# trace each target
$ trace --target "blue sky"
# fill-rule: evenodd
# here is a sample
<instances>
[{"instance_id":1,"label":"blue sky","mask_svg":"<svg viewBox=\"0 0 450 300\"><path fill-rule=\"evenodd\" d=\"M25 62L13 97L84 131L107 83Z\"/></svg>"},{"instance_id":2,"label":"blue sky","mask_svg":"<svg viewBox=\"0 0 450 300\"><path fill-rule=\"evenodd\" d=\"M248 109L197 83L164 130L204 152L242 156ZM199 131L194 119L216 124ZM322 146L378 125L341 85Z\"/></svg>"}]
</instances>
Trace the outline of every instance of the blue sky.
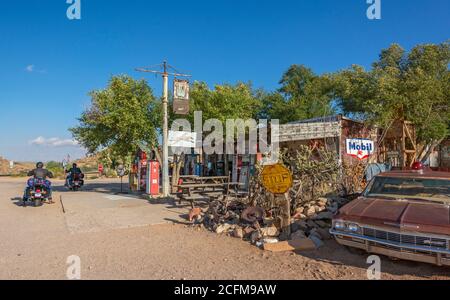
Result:
<instances>
[{"instance_id":1,"label":"blue sky","mask_svg":"<svg viewBox=\"0 0 450 300\"><path fill-rule=\"evenodd\" d=\"M2 1L0 8L0 101L1 105L0 132L0 155L15 160L61 160L68 152L74 157L83 155L83 151L71 143L67 128L76 125L76 119L89 103L88 92L105 86L111 75L127 73L137 78L147 77L156 94L162 93L160 79L134 72L135 67L157 64L166 59L181 71L192 73L194 80L201 80L211 84L242 81L252 81L255 87L275 90L282 73L292 64L306 64L319 73L335 71L356 64L369 67L381 50L395 41L408 49L419 43L440 43L450 38L450 0L382 0L382 20L371 21L366 18L367 0L294 0L290 1L240 0L155 1L151 0L82 0L81 20L69 20L66 16L66 0L25 0L20 1Z\"/></svg>"}]
</instances>

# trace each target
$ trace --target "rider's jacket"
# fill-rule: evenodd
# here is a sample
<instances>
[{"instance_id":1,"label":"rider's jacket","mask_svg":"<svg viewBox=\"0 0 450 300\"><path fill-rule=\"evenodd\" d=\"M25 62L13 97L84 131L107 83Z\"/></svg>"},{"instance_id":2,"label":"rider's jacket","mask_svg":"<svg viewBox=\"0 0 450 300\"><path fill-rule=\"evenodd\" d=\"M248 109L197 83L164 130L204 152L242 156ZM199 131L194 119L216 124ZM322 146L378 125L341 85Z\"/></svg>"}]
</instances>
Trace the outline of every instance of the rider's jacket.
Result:
<instances>
[{"instance_id":1,"label":"rider's jacket","mask_svg":"<svg viewBox=\"0 0 450 300\"><path fill-rule=\"evenodd\" d=\"M28 176L32 176L35 178L44 179L44 180L48 178L53 178L53 173L47 170L48 169L41 168L37 168L27 173Z\"/></svg>"}]
</instances>

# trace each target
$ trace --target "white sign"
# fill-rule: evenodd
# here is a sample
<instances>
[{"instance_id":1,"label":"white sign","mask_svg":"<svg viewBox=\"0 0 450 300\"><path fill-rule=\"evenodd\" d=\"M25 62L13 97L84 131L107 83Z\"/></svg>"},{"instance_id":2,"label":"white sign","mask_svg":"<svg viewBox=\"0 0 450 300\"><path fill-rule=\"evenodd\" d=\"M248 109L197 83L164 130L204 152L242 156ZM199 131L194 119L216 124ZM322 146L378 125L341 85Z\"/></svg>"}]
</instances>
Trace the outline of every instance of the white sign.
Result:
<instances>
[{"instance_id":1,"label":"white sign","mask_svg":"<svg viewBox=\"0 0 450 300\"><path fill-rule=\"evenodd\" d=\"M13 169L14 167L14 161L10 161L9 164L10 169Z\"/></svg>"},{"instance_id":2,"label":"white sign","mask_svg":"<svg viewBox=\"0 0 450 300\"><path fill-rule=\"evenodd\" d=\"M185 80L181 80L175 79L174 84L174 99L183 100L189 100L189 82Z\"/></svg>"},{"instance_id":3,"label":"white sign","mask_svg":"<svg viewBox=\"0 0 450 300\"><path fill-rule=\"evenodd\" d=\"M349 155L357 158L361 160L368 158L369 156L373 154L375 150L375 146L373 141L368 139L348 139L346 140L347 154Z\"/></svg>"},{"instance_id":4,"label":"white sign","mask_svg":"<svg viewBox=\"0 0 450 300\"><path fill-rule=\"evenodd\" d=\"M195 148L196 139L197 135L196 132L174 131L169 131L169 135L168 142L169 147L188 148Z\"/></svg>"}]
</instances>

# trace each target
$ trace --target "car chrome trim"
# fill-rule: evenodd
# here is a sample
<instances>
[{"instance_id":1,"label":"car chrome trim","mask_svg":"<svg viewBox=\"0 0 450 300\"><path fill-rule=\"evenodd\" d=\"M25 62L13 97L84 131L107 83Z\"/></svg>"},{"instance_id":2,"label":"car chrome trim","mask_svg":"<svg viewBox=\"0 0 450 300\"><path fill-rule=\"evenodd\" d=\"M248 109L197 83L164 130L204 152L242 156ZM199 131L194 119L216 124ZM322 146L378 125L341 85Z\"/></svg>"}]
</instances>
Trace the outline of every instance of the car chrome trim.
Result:
<instances>
[{"instance_id":1,"label":"car chrome trim","mask_svg":"<svg viewBox=\"0 0 450 300\"><path fill-rule=\"evenodd\" d=\"M366 236L357 234L353 234L349 232L345 232L337 231L331 228L330 234L337 236L342 236L346 237L359 239L384 245L413 250L446 254L450 255L450 249L444 250L446 249L432 247L428 247L416 245L398 243L381 239Z\"/></svg>"}]
</instances>

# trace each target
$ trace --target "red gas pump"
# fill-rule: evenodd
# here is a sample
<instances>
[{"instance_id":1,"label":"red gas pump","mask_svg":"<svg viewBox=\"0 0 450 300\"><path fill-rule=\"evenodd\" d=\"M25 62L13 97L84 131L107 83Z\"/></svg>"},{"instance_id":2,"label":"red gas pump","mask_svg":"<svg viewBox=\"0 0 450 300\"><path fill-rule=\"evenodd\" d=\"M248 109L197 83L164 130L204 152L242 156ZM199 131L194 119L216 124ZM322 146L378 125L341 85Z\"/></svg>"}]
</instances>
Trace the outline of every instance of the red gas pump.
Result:
<instances>
[{"instance_id":1,"label":"red gas pump","mask_svg":"<svg viewBox=\"0 0 450 300\"><path fill-rule=\"evenodd\" d=\"M146 193L152 196L157 196L159 195L160 187L160 165L158 161L151 161L148 163L147 180L147 186Z\"/></svg>"}]
</instances>

